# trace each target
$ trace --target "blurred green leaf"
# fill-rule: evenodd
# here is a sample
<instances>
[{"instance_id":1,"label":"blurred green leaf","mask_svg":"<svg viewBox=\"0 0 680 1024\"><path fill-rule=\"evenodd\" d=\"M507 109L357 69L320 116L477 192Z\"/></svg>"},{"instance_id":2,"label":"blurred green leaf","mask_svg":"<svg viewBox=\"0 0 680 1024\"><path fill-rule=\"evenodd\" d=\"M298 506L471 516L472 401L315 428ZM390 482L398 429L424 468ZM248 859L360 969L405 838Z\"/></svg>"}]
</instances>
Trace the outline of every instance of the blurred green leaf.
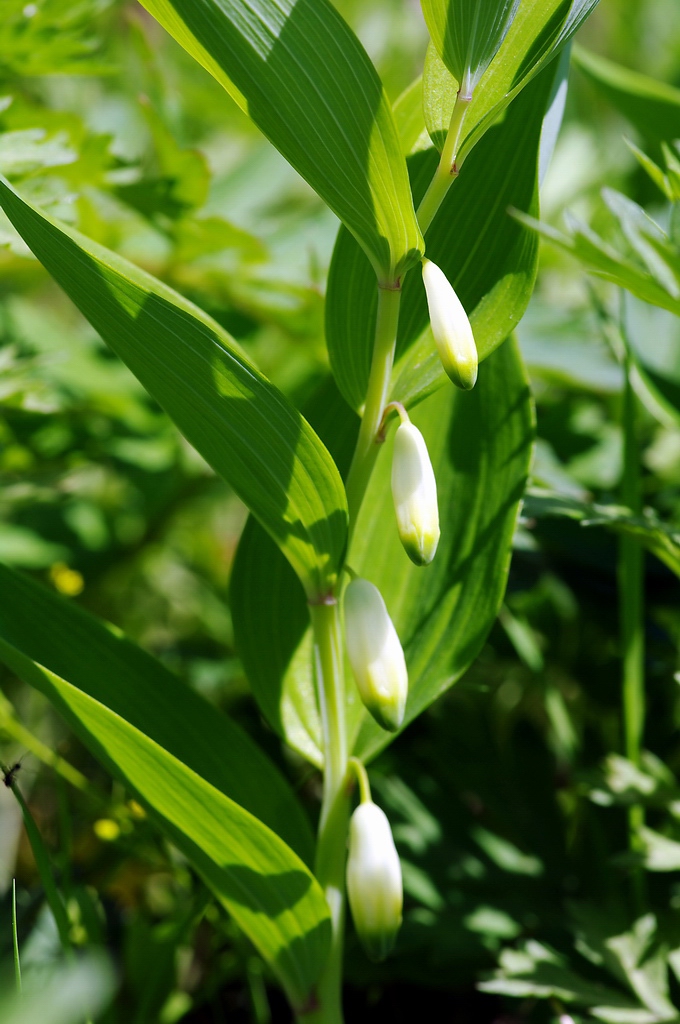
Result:
<instances>
[{"instance_id":1,"label":"blurred green leaf","mask_svg":"<svg viewBox=\"0 0 680 1024\"><path fill-rule=\"evenodd\" d=\"M643 827L640 831L640 839L644 866L648 871L657 872L663 872L676 871L680 869L680 842L667 837L647 827Z\"/></svg>"},{"instance_id":2,"label":"blurred green leaf","mask_svg":"<svg viewBox=\"0 0 680 1024\"><path fill-rule=\"evenodd\" d=\"M632 237L636 238L638 247L642 246L650 261L654 259L656 268L662 268L662 280L658 279L647 269L621 253L586 225L569 214L566 218L569 234L565 235L557 229L521 212L514 210L514 216L518 221L570 254L586 265L592 273L625 289L647 302L680 315L680 289L677 282L678 274L674 264L678 257L664 236L658 237L659 228L648 218L648 230L640 234L641 222L638 218L635 226L629 216L628 224ZM625 219L625 213L620 205L614 203L616 210ZM666 285L672 281L672 292L668 291ZM639 207L642 218L647 216Z\"/></svg>"},{"instance_id":3,"label":"blurred green leaf","mask_svg":"<svg viewBox=\"0 0 680 1024\"><path fill-rule=\"evenodd\" d=\"M631 122L645 139L655 142L680 138L680 89L625 67L576 45L573 50L573 60L577 67L618 110Z\"/></svg>"},{"instance_id":4,"label":"blurred green leaf","mask_svg":"<svg viewBox=\"0 0 680 1024\"><path fill-rule=\"evenodd\" d=\"M175 220L190 211L201 207L207 199L210 181L210 174L206 159L198 150L180 147L157 112L145 96L140 101L142 112L149 128L153 144L153 167L139 181L119 186L115 192L121 199L149 218L161 214Z\"/></svg>"},{"instance_id":5,"label":"blurred green leaf","mask_svg":"<svg viewBox=\"0 0 680 1024\"><path fill-rule=\"evenodd\" d=\"M228 4L213 0L198 7L190 0L145 0L144 7L219 81L283 155L312 186L359 240L381 282L390 285L418 258L423 242L416 222L403 155L389 105L381 83L363 48L344 20L327 0L257 0L249 5L242 0Z\"/></svg>"},{"instance_id":6,"label":"blurred green leaf","mask_svg":"<svg viewBox=\"0 0 680 1024\"><path fill-rule=\"evenodd\" d=\"M39 988L31 990L28 986L22 995L3 999L0 1003L0 1024L81 1024L86 1015L93 1016L105 1007L114 989L114 974L107 962L99 958L90 956L77 963L60 963L52 976L43 981Z\"/></svg>"},{"instance_id":7,"label":"blurred green leaf","mask_svg":"<svg viewBox=\"0 0 680 1024\"><path fill-rule=\"evenodd\" d=\"M21 0L3 0L2 18L0 22L0 74L21 75L25 76L53 74L101 74L111 69L97 56L101 41L93 25L98 15L110 5L111 0L42 0L34 5Z\"/></svg>"},{"instance_id":8,"label":"blurred green leaf","mask_svg":"<svg viewBox=\"0 0 680 1024\"><path fill-rule=\"evenodd\" d=\"M12 523L0 522L0 560L8 564L32 569L45 568L67 556L67 550L62 546L47 541L37 533L27 527Z\"/></svg>"},{"instance_id":9,"label":"blurred green leaf","mask_svg":"<svg viewBox=\"0 0 680 1024\"><path fill-rule=\"evenodd\" d=\"M525 519L548 517L566 517L580 522L583 527L603 526L636 538L652 553L668 566L676 575L680 576L680 531L663 523L653 510L645 509L643 516L633 516L629 509L615 505L589 504L573 497L533 487L526 495L523 507L523 515Z\"/></svg>"},{"instance_id":10,"label":"blurred green leaf","mask_svg":"<svg viewBox=\"0 0 680 1024\"><path fill-rule=\"evenodd\" d=\"M31 248L95 328L128 365L206 460L225 477L285 551L311 596L323 594L333 586L346 542L346 501L340 477L326 449L294 407L247 361L228 334L202 311L129 262L53 220L21 199L9 185L0 183L0 203Z\"/></svg>"}]
</instances>

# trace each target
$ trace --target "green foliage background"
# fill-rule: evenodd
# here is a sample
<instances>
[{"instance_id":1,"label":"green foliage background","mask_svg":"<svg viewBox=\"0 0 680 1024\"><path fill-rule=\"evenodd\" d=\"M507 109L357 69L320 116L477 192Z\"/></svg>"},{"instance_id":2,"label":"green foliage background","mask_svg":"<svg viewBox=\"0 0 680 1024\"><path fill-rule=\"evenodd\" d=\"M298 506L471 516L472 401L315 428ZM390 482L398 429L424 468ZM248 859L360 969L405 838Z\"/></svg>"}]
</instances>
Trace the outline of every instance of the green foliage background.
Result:
<instances>
[{"instance_id":1,"label":"green foliage background","mask_svg":"<svg viewBox=\"0 0 680 1024\"><path fill-rule=\"evenodd\" d=\"M553 489L575 503L572 518L551 518L535 493L516 536L506 605L477 663L371 768L377 797L391 816L404 871L407 913L395 956L380 968L369 965L350 936L347 969L356 1021L371 1010L397 1022L411 999L456 1019L541 1021L608 1008L607 1021L675 1020L680 966L680 788L679 595L669 560L649 554L646 565L647 723L644 770L633 769L622 756L615 533L603 525L582 526L582 506L616 504L622 468L621 371L608 343L617 297L568 255L542 244L538 286L518 333L539 408L533 487ZM302 407L327 370L322 298L338 221L224 93L137 5L102 0L5 2L0 30L0 168L31 200L153 273L211 314L281 390ZM0 560L23 570L120 628L246 729L296 786L312 817L318 809L319 781L294 751L284 748L256 709L234 641L227 589L246 511L35 263L6 219L0 219L0 508ZM265 985L273 982L231 918L227 920L175 849L162 841L120 783L111 781L40 697L3 668L0 734L6 764L26 750L25 790L60 873L75 945L106 944L120 961L122 982L105 1021L267 1021ZM661 138L680 137L680 107L670 103L670 127L619 108L579 59L572 71L565 120L542 194L542 220L561 229L566 208L622 249L622 228L599 193L615 187L667 225L669 208L623 141L624 133L658 161ZM644 502L672 531L680 528L680 418L671 410L680 378L680 319L631 297L626 308L631 341L647 373L671 396L665 418L641 411ZM680 88L680 14L673 0L603 0L578 40L620 64ZM342 1L336 5L367 46L393 101L421 69L428 37L418 7L393 0ZM59 945L30 852L18 845L19 927L27 967L44 972ZM10 897L19 833L18 811L4 790L0 799L0 954L11 959ZM644 916L629 892L635 859L627 850L625 808L634 799L648 805ZM271 990L275 1019L287 1019Z\"/></svg>"}]
</instances>

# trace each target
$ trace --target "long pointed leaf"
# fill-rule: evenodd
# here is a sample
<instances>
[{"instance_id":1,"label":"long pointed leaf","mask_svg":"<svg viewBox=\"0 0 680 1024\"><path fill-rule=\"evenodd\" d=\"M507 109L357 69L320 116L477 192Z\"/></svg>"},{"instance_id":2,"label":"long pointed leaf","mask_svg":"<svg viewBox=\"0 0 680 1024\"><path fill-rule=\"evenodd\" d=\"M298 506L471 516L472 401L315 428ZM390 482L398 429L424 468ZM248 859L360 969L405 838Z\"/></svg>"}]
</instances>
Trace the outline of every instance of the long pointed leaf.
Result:
<instances>
[{"instance_id":1,"label":"long pointed leaf","mask_svg":"<svg viewBox=\"0 0 680 1024\"><path fill-rule=\"evenodd\" d=\"M133 725L213 785L275 830L308 863L312 862L314 846L310 826L300 804L282 776L254 742L233 721L218 712L154 658L81 608L14 570L0 564L0 640L65 679Z\"/></svg>"},{"instance_id":2,"label":"long pointed leaf","mask_svg":"<svg viewBox=\"0 0 680 1024\"><path fill-rule=\"evenodd\" d=\"M383 283L391 284L418 256L423 244L413 208L404 159L388 101L378 75L355 35L328 0L142 0L143 4L192 56L210 71L293 166L309 182L356 237Z\"/></svg>"},{"instance_id":3,"label":"long pointed leaf","mask_svg":"<svg viewBox=\"0 0 680 1024\"><path fill-rule=\"evenodd\" d=\"M131 724L103 704L0 639L0 658L25 681L44 693L98 759L146 806L156 821L193 865L275 971L294 1006L304 1006L324 965L330 944L330 922L325 897L310 870L276 834Z\"/></svg>"},{"instance_id":4,"label":"long pointed leaf","mask_svg":"<svg viewBox=\"0 0 680 1024\"><path fill-rule=\"evenodd\" d=\"M133 264L59 223L22 199L6 181L0 179L0 204L30 248L108 344L119 355L213 468L227 480L280 546L298 574L308 594L315 598L332 588L346 544L346 501L341 479L326 449L296 409L244 356L226 332L198 308Z\"/></svg>"}]
</instances>

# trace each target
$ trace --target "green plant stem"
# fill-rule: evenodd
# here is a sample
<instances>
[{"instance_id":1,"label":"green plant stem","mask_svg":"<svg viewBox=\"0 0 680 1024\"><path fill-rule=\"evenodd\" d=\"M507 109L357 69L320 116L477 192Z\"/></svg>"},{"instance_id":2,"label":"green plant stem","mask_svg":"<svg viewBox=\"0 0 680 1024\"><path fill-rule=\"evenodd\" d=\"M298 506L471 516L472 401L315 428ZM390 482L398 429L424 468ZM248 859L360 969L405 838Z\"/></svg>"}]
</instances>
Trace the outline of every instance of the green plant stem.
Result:
<instances>
[{"instance_id":1,"label":"green plant stem","mask_svg":"<svg viewBox=\"0 0 680 1024\"><path fill-rule=\"evenodd\" d=\"M349 797L347 782L347 751L343 663L338 604L334 602L310 606L314 640L315 666L322 722L325 760L323 799L319 828L315 874L325 894L331 914L332 936L329 958L319 982L316 1006L298 1018L308 1024L342 1024L342 960L344 931L345 875Z\"/></svg>"},{"instance_id":2,"label":"green plant stem","mask_svg":"<svg viewBox=\"0 0 680 1024\"><path fill-rule=\"evenodd\" d=\"M365 492L380 448L379 432L388 396L395 351L401 294L400 289L392 290L379 288L375 340L367 393L359 435L346 485L350 523L350 538L354 528Z\"/></svg>"},{"instance_id":3,"label":"green plant stem","mask_svg":"<svg viewBox=\"0 0 680 1024\"><path fill-rule=\"evenodd\" d=\"M644 582L644 549L636 538L622 534L619 539L618 578L620 621L623 669L622 676L622 697L626 756L635 765L639 767L645 718L643 590ZM624 377L622 420L624 440L624 462L621 489L621 502L636 516L641 514L642 505L639 452L637 434L636 401L631 382L632 360L627 347L623 355ZM631 850L640 850L640 830L644 822L644 808L640 803L629 807L629 842ZM640 910L643 897L643 873L638 867L633 877L634 894Z\"/></svg>"},{"instance_id":4,"label":"green plant stem","mask_svg":"<svg viewBox=\"0 0 680 1024\"><path fill-rule=\"evenodd\" d=\"M423 234L427 231L451 185L460 172L461 165L457 160L464 122L472 97L462 97L460 91L456 98L447 135L436 172L418 209L417 214L419 225Z\"/></svg>"},{"instance_id":5,"label":"green plant stem","mask_svg":"<svg viewBox=\"0 0 680 1024\"><path fill-rule=\"evenodd\" d=\"M349 760L349 765L355 772L359 786L361 803L372 802L370 784L366 768L358 758L352 757Z\"/></svg>"},{"instance_id":6,"label":"green plant stem","mask_svg":"<svg viewBox=\"0 0 680 1024\"><path fill-rule=\"evenodd\" d=\"M16 879L12 879L12 931L15 980L16 989L19 994L22 992L22 985L20 959L18 942L17 919L16 894Z\"/></svg>"},{"instance_id":7,"label":"green plant stem","mask_svg":"<svg viewBox=\"0 0 680 1024\"><path fill-rule=\"evenodd\" d=\"M34 820L26 802L16 783L12 787L12 791L21 809L25 827L48 904L54 917L63 951L68 955L72 955L72 946L70 938L70 928L67 912L54 880L50 859L39 830Z\"/></svg>"}]
</instances>

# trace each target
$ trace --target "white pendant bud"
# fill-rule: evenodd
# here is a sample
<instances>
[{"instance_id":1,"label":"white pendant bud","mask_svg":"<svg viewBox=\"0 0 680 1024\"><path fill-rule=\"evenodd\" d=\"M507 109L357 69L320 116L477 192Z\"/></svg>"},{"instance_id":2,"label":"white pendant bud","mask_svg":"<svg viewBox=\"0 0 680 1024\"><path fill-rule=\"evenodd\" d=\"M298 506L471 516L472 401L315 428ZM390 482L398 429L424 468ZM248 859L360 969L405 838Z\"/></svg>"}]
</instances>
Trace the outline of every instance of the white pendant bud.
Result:
<instances>
[{"instance_id":1,"label":"white pendant bud","mask_svg":"<svg viewBox=\"0 0 680 1024\"><path fill-rule=\"evenodd\" d=\"M393 948L402 918L403 894L401 869L389 822L383 811L370 800L359 805L354 812L350 822L349 855L347 867L347 885L349 902L356 931L366 952L371 959L377 961L384 960Z\"/></svg>"},{"instance_id":2,"label":"white pendant bud","mask_svg":"<svg viewBox=\"0 0 680 1024\"><path fill-rule=\"evenodd\" d=\"M473 388L477 378L478 366L478 356L470 323L464 308L455 292L442 270L426 258L423 262L423 279L426 291L432 331L443 366L447 374L454 384L465 390Z\"/></svg>"},{"instance_id":3,"label":"white pendant bud","mask_svg":"<svg viewBox=\"0 0 680 1024\"><path fill-rule=\"evenodd\" d=\"M388 731L397 731L403 721L408 688L408 676L402 647L379 590L366 579L356 578L348 584L344 599L345 633L347 651L357 686L363 703L382 728Z\"/></svg>"},{"instance_id":4,"label":"white pendant bud","mask_svg":"<svg viewBox=\"0 0 680 1024\"><path fill-rule=\"evenodd\" d=\"M392 467L391 485L400 539L408 555L415 564L420 566L429 564L434 557L440 536L436 481L425 440L416 426L410 422L402 422L395 433Z\"/></svg>"}]
</instances>

